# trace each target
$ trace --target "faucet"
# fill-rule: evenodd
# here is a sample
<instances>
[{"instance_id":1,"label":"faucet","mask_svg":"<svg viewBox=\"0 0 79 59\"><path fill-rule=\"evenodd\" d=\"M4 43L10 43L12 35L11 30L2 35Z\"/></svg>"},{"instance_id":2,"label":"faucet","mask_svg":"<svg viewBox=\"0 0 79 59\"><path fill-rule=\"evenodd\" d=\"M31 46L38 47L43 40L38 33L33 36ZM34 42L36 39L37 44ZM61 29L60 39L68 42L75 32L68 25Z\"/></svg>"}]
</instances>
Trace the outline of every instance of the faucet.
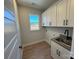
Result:
<instances>
[{"instance_id":1,"label":"faucet","mask_svg":"<svg viewBox=\"0 0 79 59\"><path fill-rule=\"evenodd\" d=\"M68 39L69 36L69 30L67 28L64 33L64 35L65 33Z\"/></svg>"}]
</instances>

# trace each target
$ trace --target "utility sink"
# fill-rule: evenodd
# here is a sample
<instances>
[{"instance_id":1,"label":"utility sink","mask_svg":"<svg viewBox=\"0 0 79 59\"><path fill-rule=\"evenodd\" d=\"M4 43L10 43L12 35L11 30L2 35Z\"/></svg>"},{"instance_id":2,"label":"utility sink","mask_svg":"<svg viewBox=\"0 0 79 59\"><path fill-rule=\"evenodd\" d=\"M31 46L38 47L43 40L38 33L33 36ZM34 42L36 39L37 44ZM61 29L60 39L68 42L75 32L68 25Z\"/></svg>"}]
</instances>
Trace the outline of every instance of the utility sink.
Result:
<instances>
[{"instance_id":1,"label":"utility sink","mask_svg":"<svg viewBox=\"0 0 79 59\"><path fill-rule=\"evenodd\" d=\"M61 36L51 39L51 40L57 43L68 50L71 51L71 47L72 39L73 38L62 35L59 35Z\"/></svg>"},{"instance_id":2,"label":"utility sink","mask_svg":"<svg viewBox=\"0 0 79 59\"><path fill-rule=\"evenodd\" d=\"M71 46L71 41L72 41L70 37L69 37L65 39L60 37L61 38L56 38L55 40L59 42L61 42L67 45Z\"/></svg>"}]
</instances>

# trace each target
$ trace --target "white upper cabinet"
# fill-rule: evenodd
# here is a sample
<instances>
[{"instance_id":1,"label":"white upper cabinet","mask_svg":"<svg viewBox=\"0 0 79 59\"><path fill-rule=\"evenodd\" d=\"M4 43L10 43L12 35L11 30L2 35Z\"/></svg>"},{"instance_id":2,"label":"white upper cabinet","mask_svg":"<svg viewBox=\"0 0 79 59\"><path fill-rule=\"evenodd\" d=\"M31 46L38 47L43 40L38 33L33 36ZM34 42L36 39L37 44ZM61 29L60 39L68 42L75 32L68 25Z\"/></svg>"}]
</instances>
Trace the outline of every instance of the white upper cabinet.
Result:
<instances>
[{"instance_id":1,"label":"white upper cabinet","mask_svg":"<svg viewBox=\"0 0 79 59\"><path fill-rule=\"evenodd\" d=\"M47 25L50 26L51 24L50 25L51 21L51 16L50 18L51 13L50 15L51 9L49 9L51 8L47 9Z\"/></svg>"},{"instance_id":2,"label":"white upper cabinet","mask_svg":"<svg viewBox=\"0 0 79 59\"><path fill-rule=\"evenodd\" d=\"M73 27L74 23L74 0L62 0L58 2L57 5L57 26L64 27Z\"/></svg>"},{"instance_id":3,"label":"white upper cabinet","mask_svg":"<svg viewBox=\"0 0 79 59\"><path fill-rule=\"evenodd\" d=\"M57 4L57 26L62 26L60 27L65 26L65 21L66 23L65 19L66 21L66 9L67 5L66 7L67 3L67 0L60 0L62 1L58 1Z\"/></svg>"},{"instance_id":4,"label":"white upper cabinet","mask_svg":"<svg viewBox=\"0 0 79 59\"><path fill-rule=\"evenodd\" d=\"M70 11L70 26L74 27L74 0L71 0Z\"/></svg>"},{"instance_id":5,"label":"white upper cabinet","mask_svg":"<svg viewBox=\"0 0 79 59\"><path fill-rule=\"evenodd\" d=\"M73 27L74 25L74 0L68 0L67 9L67 17L68 23L68 27Z\"/></svg>"},{"instance_id":6,"label":"white upper cabinet","mask_svg":"<svg viewBox=\"0 0 79 59\"><path fill-rule=\"evenodd\" d=\"M47 26L47 21L46 23L47 16L46 18L46 13L45 11L42 15L42 26Z\"/></svg>"},{"instance_id":7,"label":"white upper cabinet","mask_svg":"<svg viewBox=\"0 0 79 59\"><path fill-rule=\"evenodd\" d=\"M60 0L55 3L42 14L42 22L43 26L49 26L62 27L73 27L74 23L74 0Z\"/></svg>"},{"instance_id":8,"label":"white upper cabinet","mask_svg":"<svg viewBox=\"0 0 79 59\"><path fill-rule=\"evenodd\" d=\"M61 1L57 2L57 26L64 27L73 27L74 23L74 0L59 0Z\"/></svg>"},{"instance_id":9,"label":"white upper cabinet","mask_svg":"<svg viewBox=\"0 0 79 59\"><path fill-rule=\"evenodd\" d=\"M56 26L56 5L51 6L49 9L47 9L42 15L42 23L47 23L46 26ZM45 26L45 24L42 25ZM44 20L45 20L45 21L44 22Z\"/></svg>"},{"instance_id":10,"label":"white upper cabinet","mask_svg":"<svg viewBox=\"0 0 79 59\"><path fill-rule=\"evenodd\" d=\"M56 5L52 5L49 10L49 15L48 13L49 19L50 23L49 21L49 26L56 26Z\"/></svg>"}]
</instances>

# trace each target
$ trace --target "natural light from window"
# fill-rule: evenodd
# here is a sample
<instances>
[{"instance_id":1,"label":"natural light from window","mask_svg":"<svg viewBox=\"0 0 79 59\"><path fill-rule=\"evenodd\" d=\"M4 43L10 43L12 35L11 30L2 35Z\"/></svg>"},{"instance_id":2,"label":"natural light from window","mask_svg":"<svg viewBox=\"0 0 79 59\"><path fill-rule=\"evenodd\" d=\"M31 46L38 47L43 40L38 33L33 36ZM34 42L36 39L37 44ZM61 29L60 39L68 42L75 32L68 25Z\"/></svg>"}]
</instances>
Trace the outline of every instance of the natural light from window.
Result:
<instances>
[{"instance_id":1,"label":"natural light from window","mask_svg":"<svg viewBox=\"0 0 79 59\"><path fill-rule=\"evenodd\" d=\"M30 28L31 32L33 30L39 30L39 15L31 15L29 16L30 22Z\"/></svg>"}]
</instances>

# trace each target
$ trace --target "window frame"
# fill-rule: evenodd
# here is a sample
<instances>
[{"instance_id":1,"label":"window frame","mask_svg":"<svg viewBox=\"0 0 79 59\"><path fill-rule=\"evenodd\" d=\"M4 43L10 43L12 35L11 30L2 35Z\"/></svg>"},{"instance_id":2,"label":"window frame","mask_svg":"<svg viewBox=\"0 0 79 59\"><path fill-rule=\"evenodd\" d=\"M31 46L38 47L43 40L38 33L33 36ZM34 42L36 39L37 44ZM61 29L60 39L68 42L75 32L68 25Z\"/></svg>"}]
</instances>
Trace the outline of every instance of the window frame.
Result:
<instances>
[{"instance_id":1,"label":"window frame","mask_svg":"<svg viewBox=\"0 0 79 59\"><path fill-rule=\"evenodd\" d=\"M36 14L29 14L29 21L30 31L39 31L40 29L40 19L40 15ZM33 30L31 28L30 16L38 16L38 27L39 29Z\"/></svg>"}]
</instances>

